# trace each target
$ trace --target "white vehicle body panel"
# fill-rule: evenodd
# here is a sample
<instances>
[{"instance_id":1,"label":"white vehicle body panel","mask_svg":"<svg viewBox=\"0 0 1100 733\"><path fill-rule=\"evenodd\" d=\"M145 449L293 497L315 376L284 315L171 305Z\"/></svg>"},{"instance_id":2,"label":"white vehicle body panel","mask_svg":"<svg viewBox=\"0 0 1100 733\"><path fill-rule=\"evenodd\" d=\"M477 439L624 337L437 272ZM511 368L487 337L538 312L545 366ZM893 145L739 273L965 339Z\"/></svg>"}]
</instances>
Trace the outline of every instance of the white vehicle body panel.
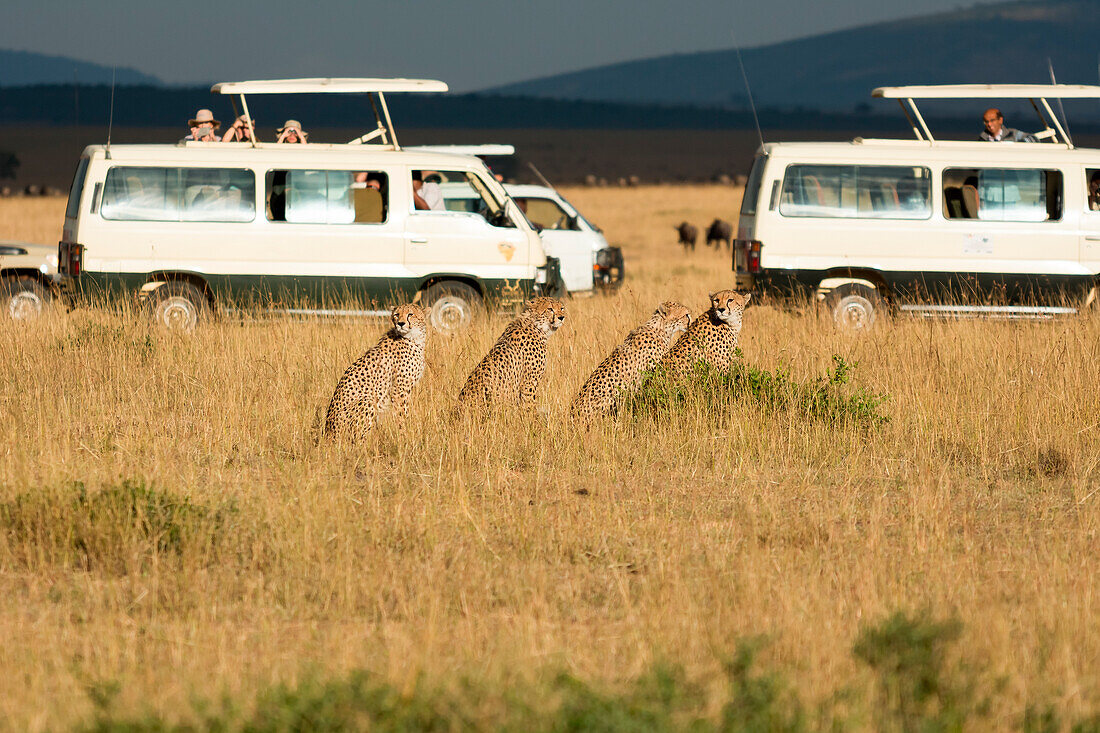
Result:
<instances>
[{"instance_id":1,"label":"white vehicle body panel","mask_svg":"<svg viewBox=\"0 0 1100 733\"><path fill-rule=\"evenodd\" d=\"M1100 212L1088 210L1086 176L1100 168L1100 149L1073 149L1064 144L858 140L847 143L777 143L764 146L758 156L767 155L753 211L741 215L737 240L762 242L761 265L765 281L788 275L806 284L815 276L826 291L839 284L835 279L846 270L877 273L885 280L911 272L937 281L937 273L1033 277L1085 284L1100 273ZM930 174L930 210L924 218L863 218L819 215L784 215L784 181L790 166L835 166L888 166L928 170ZM1052 171L1061 174L1061 213L1056 221L997 221L978 218L950 218L945 211L945 169ZM964 96L975 96L970 88Z\"/></svg>"}]
</instances>

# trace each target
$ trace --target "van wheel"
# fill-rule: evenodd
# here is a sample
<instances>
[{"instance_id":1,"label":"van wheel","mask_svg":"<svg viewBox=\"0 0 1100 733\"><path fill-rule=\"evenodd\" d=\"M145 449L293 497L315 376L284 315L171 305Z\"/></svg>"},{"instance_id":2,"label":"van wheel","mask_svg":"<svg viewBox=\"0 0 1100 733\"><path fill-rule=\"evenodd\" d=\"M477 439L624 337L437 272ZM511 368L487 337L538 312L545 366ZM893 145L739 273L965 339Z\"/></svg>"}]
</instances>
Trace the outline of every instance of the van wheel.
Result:
<instances>
[{"instance_id":1,"label":"van wheel","mask_svg":"<svg viewBox=\"0 0 1100 733\"><path fill-rule=\"evenodd\" d=\"M854 332L868 331L873 327L878 316L884 309L885 304L877 290L858 284L842 285L832 291L826 301L836 326L843 331Z\"/></svg>"},{"instance_id":2,"label":"van wheel","mask_svg":"<svg viewBox=\"0 0 1100 733\"><path fill-rule=\"evenodd\" d=\"M210 311L208 301L202 292L191 283L176 281L166 283L155 289L150 298L153 319L159 325L170 331L191 333L199 323L209 317Z\"/></svg>"},{"instance_id":3,"label":"van wheel","mask_svg":"<svg viewBox=\"0 0 1100 733\"><path fill-rule=\"evenodd\" d=\"M0 306L12 321L32 321L40 317L50 302L50 292L37 280L32 277L9 277L0 282Z\"/></svg>"},{"instance_id":4,"label":"van wheel","mask_svg":"<svg viewBox=\"0 0 1100 733\"><path fill-rule=\"evenodd\" d=\"M454 281L448 281L434 284L425 291L423 301L430 308L429 321L434 330L445 332L456 331L469 327L482 305L482 299L473 288L463 283Z\"/></svg>"}]
</instances>

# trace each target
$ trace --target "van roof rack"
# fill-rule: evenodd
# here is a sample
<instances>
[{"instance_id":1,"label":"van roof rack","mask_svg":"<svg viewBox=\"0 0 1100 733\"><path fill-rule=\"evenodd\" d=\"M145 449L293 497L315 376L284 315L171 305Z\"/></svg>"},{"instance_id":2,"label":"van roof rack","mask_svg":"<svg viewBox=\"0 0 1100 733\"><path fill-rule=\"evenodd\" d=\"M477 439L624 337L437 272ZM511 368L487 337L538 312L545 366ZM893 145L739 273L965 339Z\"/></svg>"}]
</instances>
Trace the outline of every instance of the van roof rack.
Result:
<instances>
[{"instance_id":1,"label":"van roof rack","mask_svg":"<svg viewBox=\"0 0 1100 733\"><path fill-rule=\"evenodd\" d=\"M1073 149L1073 143L1048 103L1047 99L1100 99L1100 86L1057 84L1044 85L1006 84L962 84L958 85L941 85L880 87L873 90L872 97L878 98L897 99L918 140L934 143L934 139L925 121L916 106L914 99L1029 99L1045 129L1034 136L1040 140L1052 138L1054 143L1060 140L1069 148ZM912 112L920 126L915 124L908 110Z\"/></svg>"},{"instance_id":2,"label":"van roof rack","mask_svg":"<svg viewBox=\"0 0 1100 733\"><path fill-rule=\"evenodd\" d=\"M317 94L321 93L368 94L376 122L376 128L348 143L359 144L367 143L376 138L381 138L381 143L395 150L401 150L384 96L385 93L439 93L448 91L447 83L438 80L394 78L300 78L296 79L260 80L216 83L211 88L212 94L239 95L244 114L248 115L253 148L256 138L246 100L245 94ZM233 105L235 116L238 112L234 101Z\"/></svg>"}]
</instances>

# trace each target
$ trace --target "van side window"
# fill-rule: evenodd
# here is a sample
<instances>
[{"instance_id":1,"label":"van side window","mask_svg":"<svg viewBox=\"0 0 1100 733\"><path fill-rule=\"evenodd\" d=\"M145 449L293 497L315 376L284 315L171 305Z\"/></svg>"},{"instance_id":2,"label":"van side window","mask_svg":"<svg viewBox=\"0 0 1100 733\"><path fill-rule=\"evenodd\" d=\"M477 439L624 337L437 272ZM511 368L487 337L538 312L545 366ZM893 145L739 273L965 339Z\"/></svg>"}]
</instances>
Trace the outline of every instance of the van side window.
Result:
<instances>
[{"instance_id":1,"label":"van side window","mask_svg":"<svg viewBox=\"0 0 1100 733\"><path fill-rule=\"evenodd\" d=\"M423 182L426 186L437 185L442 195L445 212L475 213L482 216L495 226L515 227L503 216L504 202L499 202L489 189L487 184L472 172L441 170L437 171L422 171ZM436 215L440 212L419 210L417 214Z\"/></svg>"},{"instance_id":2,"label":"van side window","mask_svg":"<svg viewBox=\"0 0 1100 733\"><path fill-rule=\"evenodd\" d=\"M255 219L255 177L250 169L140 167L115 166L107 172L100 212L104 219L127 221L247 222Z\"/></svg>"},{"instance_id":3,"label":"van side window","mask_svg":"<svg viewBox=\"0 0 1100 733\"><path fill-rule=\"evenodd\" d=\"M767 155L759 155L755 157L746 182L740 213L744 215L755 215L757 208L763 174L767 161Z\"/></svg>"},{"instance_id":4,"label":"van side window","mask_svg":"<svg viewBox=\"0 0 1100 733\"><path fill-rule=\"evenodd\" d=\"M780 215L791 217L862 218L893 219L925 219L931 217L931 174L929 168L908 166L800 165L791 165L786 168L780 203Z\"/></svg>"},{"instance_id":5,"label":"van side window","mask_svg":"<svg viewBox=\"0 0 1100 733\"><path fill-rule=\"evenodd\" d=\"M544 230L568 230L579 231L578 223L560 206L554 200L538 197L515 197L516 202L525 213L529 221Z\"/></svg>"},{"instance_id":6,"label":"van side window","mask_svg":"<svg viewBox=\"0 0 1100 733\"><path fill-rule=\"evenodd\" d=\"M271 170L266 175L267 206L266 211L268 220L278 222L328 224L376 224L386 222L388 207L388 178L385 173L372 171L326 170Z\"/></svg>"},{"instance_id":7,"label":"van side window","mask_svg":"<svg viewBox=\"0 0 1100 733\"><path fill-rule=\"evenodd\" d=\"M1087 206L1090 211L1100 211L1100 169L1086 169L1086 184Z\"/></svg>"},{"instance_id":8,"label":"van side window","mask_svg":"<svg viewBox=\"0 0 1100 733\"><path fill-rule=\"evenodd\" d=\"M65 217L69 219L76 219L79 214L79 207L87 171L89 164L89 158L82 157L79 162L70 190L67 202Z\"/></svg>"},{"instance_id":9,"label":"van side window","mask_svg":"<svg viewBox=\"0 0 1100 733\"><path fill-rule=\"evenodd\" d=\"M1060 171L1025 169L973 169L951 168L943 172L944 216L949 219L974 219L994 221L1037 222L1060 220L1062 215L1063 179Z\"/></svg>"}]
</instances>

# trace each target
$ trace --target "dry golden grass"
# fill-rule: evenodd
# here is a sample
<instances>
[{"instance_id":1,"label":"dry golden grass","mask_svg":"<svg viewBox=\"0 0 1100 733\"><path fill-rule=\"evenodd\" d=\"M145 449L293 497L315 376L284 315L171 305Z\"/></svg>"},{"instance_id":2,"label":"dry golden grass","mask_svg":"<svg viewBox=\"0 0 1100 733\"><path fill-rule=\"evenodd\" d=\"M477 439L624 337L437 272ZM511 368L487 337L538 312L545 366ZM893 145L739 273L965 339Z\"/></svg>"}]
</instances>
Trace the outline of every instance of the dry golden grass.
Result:
<instances>
[{"instance_id":1,"label":"dry golden grass","mask_svg":"<svg viewBox=\"0 0 1100 733\"><path fill-rule=\"evenodd\" d=\"M215 321L187 339L162 334L137 317L79 310L30 325L0 323L0 352L5 368L0 393L0 503L23 518L20 531L0 530L0 716L12 729L54 729L88 716L88 681L118 680L120 710L154 709L175 720L196 695L241 694L312 668L334 675L361 666L405 688L420 675L442 682L463 675L503 688L563 667L585 679L614 682L634 678L658 658L682 663L692 678L707 680L742 637L769 634L766 658L809 700L823 700L843 682L867 678L849 653L858 628L897 609L922 609L963 620L963 649L999 680L987 726L1015 727L1029 701L1049 701L1068 718L1100 709L1100 445L1096 391L1100 381L1100 321L1086 318L1040 323L895 321L862 338L844 337L817 316L758 306L746 313L742 344L746 362L807 378L824 372L835 353L857 363L856 383L890 396L888 425L875 429L835 426L749 405L731 418L700 405L663 419L619 420L579 433L564 418L569 400L596 363L663 298L703 309L707 291L730 283L728 255L679 252L671 226L734 212L740 192L722 186L568 190L566 194L626 252L629 281L618 296L573 300L565 327L553 338L536 419L506 414L474 424L452 417L453 396L506 321L497 316L465 336L429 339L427 369L404 428L387 423L358 448L316 444L317 423L342 369L381 334L381 322L268 319ZM75 509L64 488L79 480L91 495L130 479L195 503L184 538L162 550L125 515L87 530L88 508ZM63 202L0 201L0 236L56 241ZM100 544L76 547L73 534Z\"/></svg>"}]
</instances>

